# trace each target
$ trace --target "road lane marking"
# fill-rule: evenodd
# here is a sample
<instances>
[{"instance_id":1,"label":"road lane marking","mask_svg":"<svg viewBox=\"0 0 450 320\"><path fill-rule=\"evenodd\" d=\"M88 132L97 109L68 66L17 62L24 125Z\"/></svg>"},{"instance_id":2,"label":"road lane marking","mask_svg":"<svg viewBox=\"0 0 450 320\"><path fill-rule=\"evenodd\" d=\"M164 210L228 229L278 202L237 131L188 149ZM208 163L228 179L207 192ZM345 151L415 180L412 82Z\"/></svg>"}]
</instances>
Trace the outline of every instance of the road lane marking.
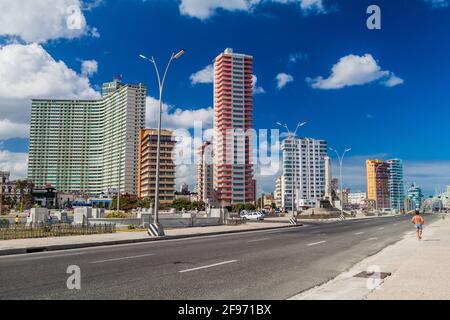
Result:
<instances>
[{"instance_id":1,"label":"road lane marking","mask_svg":"<svg viewBox=\"0 0 450 320\"><path fill-rule=\"evenodd\" d=\"M199 270L213 267L223 265L237 262L237 260L229 260L231 261L227 261L218 263L205 266L194 268L183 270L179 271L179 273L184 273Z\"/></svg>"},{"instance_id":2,"label":"road lane marking","mask_svg":"<svg viewBox=\"0 0 450 320\"><path fill-rule=\"evenodd\" d=\"M383 230L384 228L385 227L382 227L378 228L378 230Z\"/></svg>"},{"instance_id":3,"label":"road lane marking","mask_svg":"<svg viewBox=\"0 0 450 320\"><path fill-rule=\"evenodd\" d=\"M271 238L261 238L263 239L249 240L248 243L257 242L268 240Z\"/></svg>"},{"instance_id":4,"label":"road lane marking","mask_svg":"<svg viewBox=\"0 0 450 320\"><path fill-rule=\"evenodd\" d=\"M363 232L359 232L355 233L355 235L360 235L365 233Z\"/></svg>"},{"instance_id":5,"label":"road lane marking","mask_svg":"<svg viewBox=\"0 0 450 320\"><path fill-rule=\"evenodd\" d=\"M377 240L379 239L377 237L373 237L366 240L370 241Z\"/></svg>"},{"instance_id":6,"label":"road lane marking","mask_svg":"<svg viewBox=\"0 0 450 320\"><path fill-rule=\"evenodd\" d=\"M151 256L155 254L145 254L143 255L132 256L126 257L117 258L102 260L90 262L92 264L97 264L101 263L117 261L131 259L139 258L144 257Z\"/></svg>"},{"instance_id":7,"label":"road lane marking","mask_svg":"<svg viewBox=\"0 0 450 320\"><path fill-rule=\"evenodd\" d=\"M317 242L308 244L308 246L313 246L321 244L326 243L326 241L319 241L321 242Z\"/></svg>"},{"instance_id":8,"label":"road lane marking","mask_svg":"<svg viewBox=\"0 0 450 320\"><path fill-rule=\"evenodd\" d=\"M393 226L397 226L397 224L393 224Z\"/></svg>"}]
</instances>

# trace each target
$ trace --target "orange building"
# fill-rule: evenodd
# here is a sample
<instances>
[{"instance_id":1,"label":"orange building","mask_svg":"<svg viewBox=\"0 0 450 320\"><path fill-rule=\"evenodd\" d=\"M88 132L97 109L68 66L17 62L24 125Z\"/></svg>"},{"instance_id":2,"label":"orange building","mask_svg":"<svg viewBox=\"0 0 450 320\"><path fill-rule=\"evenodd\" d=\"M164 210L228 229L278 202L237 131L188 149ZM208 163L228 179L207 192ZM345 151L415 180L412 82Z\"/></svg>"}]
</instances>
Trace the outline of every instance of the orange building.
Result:
<instances>
[{"instance_id":1,"label":"orange building","mask_svg":"<svg viewBox=\"0 0 450 320\"><path fill-rule=\"evenodd\" d=\"M380 209L385 208L390 208L391 204L390 203L389 180L389 164L381 160L367 160L366 163L367 189L367 199L375 201L376 205L376 208Z\"/></svg>"},{"instance_id":2,"label":"orange building","mask_svg":"<svg viewBox=\"0 0 450 320\"><path fill-rule=\"evenodd\" d=\"M155 190L157 158L157 145L158 131L155 129L142 129L140 133L140 138L138 166L139 170L138 177L138 198L154 198ZM176 142L173 136L173 132L168 130L162 130L161 137L160 171L159 198L161 204L171 204L175 198L175 182L176 166L173 160L172 155Z\"/></svg>"}]
</instances>

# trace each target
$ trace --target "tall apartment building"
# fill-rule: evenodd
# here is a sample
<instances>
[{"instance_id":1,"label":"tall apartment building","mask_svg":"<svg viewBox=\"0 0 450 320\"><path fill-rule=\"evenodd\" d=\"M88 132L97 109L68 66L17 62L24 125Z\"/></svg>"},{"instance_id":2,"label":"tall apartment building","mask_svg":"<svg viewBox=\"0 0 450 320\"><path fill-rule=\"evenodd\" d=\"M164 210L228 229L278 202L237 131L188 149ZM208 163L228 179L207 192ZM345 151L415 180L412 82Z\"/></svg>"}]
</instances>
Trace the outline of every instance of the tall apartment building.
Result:
<instances>
[{"instance_id":1,"label":"tall apartment building","mask_svg":"<svg viewBox=\"0 0 450 320\"><path fill-rule=\"evenodd\" d=\"M198 153L199 161L198 170L197 185L198 201L201 201L209 205L215 205L214 183L213 158L213 145L211 142L207 141L199 148Z\"/></svg>"},{"instance_id":2,"label":"tall apartment building","mask_svg":"<svg viewBox=\"0 0 450 320\"><path fill-rule=\"evenodd\" d=\"M323 140L319 140L308 138L289 138L282 141L283 163L283 167L282 186L283 190L282 205L285 210L291 210L299 205L300 202L314 202L323 198L325 194L325 158L327 155L327 142Z\"/></svg>"},{"instance_id":3,"label":"tall apartment building","mask_svg":"<svg viewBox=\"0 0 450 320\"><path fill-rule=\"evenodd\" d=\"M385 208L390 208L391 204L389 183L390 177L390 165L386 162L382 160L366 160L367 191L367 198L370 200L374 200L376 204L376 208L380 209Z\"/></svg>"},{"instance_id":4,"label":"tall apartment building","mask_svg":"<svg viewBox=\"0 0 450 320\"><path fill-rule=\"evenodd\" d=\"M282 208L282 177L280 176L279 175L276 179L275 184L275 188L274 195L275 203L277 208Z\"/></svg>"},{"instance_id":5,"label":"tall apartment building","mask_svg":"<svg viewBox=\"0 0 450 320\"><path fill-rule=\"evenodd\" d=\"M412 209L420 209L422 205L424 198L424 194L423 196L422 190L419 185L413 184L412 184L410 188L408 190L408 197L411 201Z\"/></svg>"},{"instance_id":6,"label":"tall apartment building","mask_svg":"<svg viewBox=\"0 0 450 320\"><path fill-rule=\"evenodd\" d=\"M401 210L405 208L404 203L405 198L404 194L403 171L403 165L402 160L398 159L393 159L385 161L389 164L389 187L391 207L396 210Z\"/></svg>"},{"instance_id":7,"label":"tall apartment building","mask_svg":"<svg viewBox=\"0 0 450 320\"><path fill-rule=\"evenodd\" d=\"M240 203L254 203L256 191L253 176L253 166L251 162L252 137L245 133L252 128L253 116L253 57L248 55L235 53L229 48L216 57L214 64L214 129L215 133L214 148L214 187L217 193L217 199L220 205L227 206Z\"/></svg>"},{"instance_id":8,"label":"tall apartment building","mask_svg":"<svg viewBox=\"0 0 450 320\"><path fill-rule=\"evenodd\" d=\"M157 153L158 129L143 129L140 133L139 156L138 162L139 166L138 198L149 198L154 199L156 185ZM175 200L176 182L176 166L173 160L173 152L176 142L173 136L173 132L168 130L161 130L161 137L160 170L159 196L160 204L170 204Z\"/></svg>"},{"instance_id":9,"label":"tall apartment building","mask_svg":"<svg viewBox=\"0 0 450 320\"><path fill-rule=\"evenodd\" d=\"M139 133L145 122L146 87L142 84L135 85L123 84L118 79L103 85L103 94L100 100L75 100L33 99L32 104L28 172L28 178L38 187L50 184L59 191L66 193L77 193L95 195L103 193L110 189L120 189L121 193L137 194L138 184L138 174L137 161L138 155Z\"/></svg>"}]
</instances>

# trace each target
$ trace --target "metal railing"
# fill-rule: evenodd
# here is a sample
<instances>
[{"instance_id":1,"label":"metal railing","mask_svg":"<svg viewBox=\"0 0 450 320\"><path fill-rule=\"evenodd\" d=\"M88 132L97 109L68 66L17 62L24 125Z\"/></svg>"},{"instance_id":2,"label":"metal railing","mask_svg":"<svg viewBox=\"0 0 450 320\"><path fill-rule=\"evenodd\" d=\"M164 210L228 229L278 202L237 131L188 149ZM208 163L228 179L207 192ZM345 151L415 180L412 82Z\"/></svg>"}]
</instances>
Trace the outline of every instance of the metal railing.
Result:
<instances>
[{"instance_id":1,"label":"metal railing","mask_svg":"<svg viewBox=\"0 0 450 320\"><path fill-rule=\"evenodd\" d=\"M56 224L39 224L35 225L11 225L7 227L0 227L0 240L24 239L31 238L61 237L65 236L88 235L114 233L116 232L116 228L115 224L93 225L88 226L84 225Z\"/></svg>"}]
</instances>

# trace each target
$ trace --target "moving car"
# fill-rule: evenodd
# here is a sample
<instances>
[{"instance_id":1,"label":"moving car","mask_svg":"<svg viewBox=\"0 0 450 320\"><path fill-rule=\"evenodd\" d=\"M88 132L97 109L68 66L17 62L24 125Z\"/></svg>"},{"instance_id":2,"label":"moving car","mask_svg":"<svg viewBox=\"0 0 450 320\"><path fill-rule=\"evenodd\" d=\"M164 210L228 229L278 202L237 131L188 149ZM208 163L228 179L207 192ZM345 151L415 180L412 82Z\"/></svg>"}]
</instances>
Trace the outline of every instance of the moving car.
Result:
<instances>
[{"instance_id":1,"label":"moving car","mask_svg":"<svg viewBox=\"0 0 450 320\"><path fill-rule=\"evenodd\" d=\"M242 215L241 213L241 217L246 219L249 220L263 221L264 219L264 215L260 212L248 212Z\"/></svg>"}]
</instances>

